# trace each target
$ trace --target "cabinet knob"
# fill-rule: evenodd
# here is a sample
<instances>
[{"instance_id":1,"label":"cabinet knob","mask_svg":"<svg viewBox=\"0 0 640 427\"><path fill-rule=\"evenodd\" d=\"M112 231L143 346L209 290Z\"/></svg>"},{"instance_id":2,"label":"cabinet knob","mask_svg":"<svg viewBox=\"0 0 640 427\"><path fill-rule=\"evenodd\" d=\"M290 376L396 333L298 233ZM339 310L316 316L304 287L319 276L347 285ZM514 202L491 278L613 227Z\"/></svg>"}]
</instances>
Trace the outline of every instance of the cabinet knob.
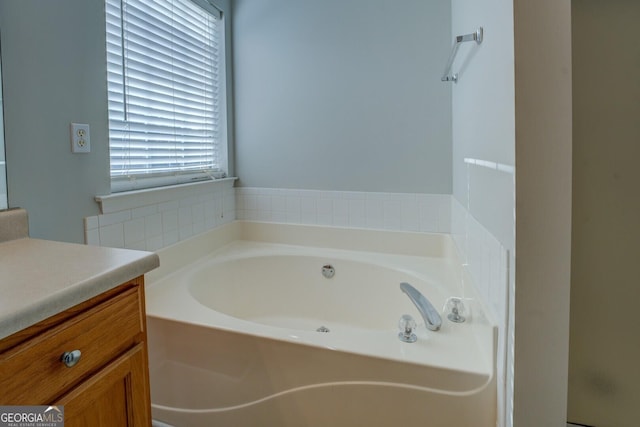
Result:
<instances>
[{"instance_id":1,"label":"cabinet knob","mask_svg":"<svg viewBox=\"0 0 640 427\"><path fill-rule=\"evenodd\" d=\"M74 350L70 352L64 352L61 357L61 361L63 362L65 366L70 367L68 368L72 367L78 363L81 357L81 351L79 350Z\"/></svg>"}]
</instances>

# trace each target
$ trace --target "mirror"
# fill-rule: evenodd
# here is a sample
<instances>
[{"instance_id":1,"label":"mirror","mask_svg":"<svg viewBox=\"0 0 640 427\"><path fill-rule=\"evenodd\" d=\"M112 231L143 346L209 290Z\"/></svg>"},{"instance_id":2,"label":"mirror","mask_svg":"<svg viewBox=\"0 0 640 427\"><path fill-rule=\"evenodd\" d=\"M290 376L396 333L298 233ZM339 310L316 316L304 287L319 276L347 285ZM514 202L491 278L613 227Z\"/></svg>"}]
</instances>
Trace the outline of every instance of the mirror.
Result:
<instances>
[{"instance_id":1,"label":"mirror","mask_svg":"<svg viewBox=\"0 0 640 427\"><path fill-rule=\"evenodd\" d=\"M0 56L0 210L8 207L7 191L6 178L6 163L4 141L3 100L2 91L2 67L1 54Z\"/></svg>"}]
</instances>

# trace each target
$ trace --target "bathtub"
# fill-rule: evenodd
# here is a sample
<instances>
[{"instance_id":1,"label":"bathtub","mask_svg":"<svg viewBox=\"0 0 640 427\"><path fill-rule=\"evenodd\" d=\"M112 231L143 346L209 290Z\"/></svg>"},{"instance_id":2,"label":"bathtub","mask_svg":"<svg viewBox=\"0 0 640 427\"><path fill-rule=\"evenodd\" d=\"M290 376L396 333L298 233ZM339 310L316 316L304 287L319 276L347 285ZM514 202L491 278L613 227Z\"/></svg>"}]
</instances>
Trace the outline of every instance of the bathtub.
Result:
<instances>
[{"instance_id":1,"label":"bathtub","mask_svg":"<svg viewBox=\"0 0 640 427\"><path fill-rule=\"evenodd\" d=\"M153 418L174 426L377 426L410 425L494 427L496 423L495 325L486 315L458 261L448 236L259 223L237 221L207 234L160 251L161 268L148 276L146 301ZM443 321L439 332L427 330L418 311L398 285L407 281L424 294L441 313ZM418 325L415 344L398 340L398 321L404 313L413 316ZM462 297L466 310L464 323L450 322L443 310L449 297ZM334 273L330 278L322 272L330 266Z\"/></svg>"}]
</instances>

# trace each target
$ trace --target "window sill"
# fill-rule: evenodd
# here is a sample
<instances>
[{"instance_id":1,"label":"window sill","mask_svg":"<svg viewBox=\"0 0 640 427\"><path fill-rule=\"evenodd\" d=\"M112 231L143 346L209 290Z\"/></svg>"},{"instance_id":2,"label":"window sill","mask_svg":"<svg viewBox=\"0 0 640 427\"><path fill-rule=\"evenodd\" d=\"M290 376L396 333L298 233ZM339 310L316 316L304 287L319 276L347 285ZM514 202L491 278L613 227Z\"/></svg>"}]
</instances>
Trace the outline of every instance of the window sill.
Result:
<instances>
[{"instance_id":1,"label":"window sill","mask_svg":"<svg viewBox=\"0 0 640 427\"><path fill-rule=\"evenodd\" d=\"M108 195L96 196L95 199L100 206L101 215L139 207L165 202L198 194L204 189L208 189L212 186L216 186L220 188L232 187L234 181L238 179L237 177L230 177L213 180L205 181L145 189L115 193Z\"/></svg>"}]
</instances>

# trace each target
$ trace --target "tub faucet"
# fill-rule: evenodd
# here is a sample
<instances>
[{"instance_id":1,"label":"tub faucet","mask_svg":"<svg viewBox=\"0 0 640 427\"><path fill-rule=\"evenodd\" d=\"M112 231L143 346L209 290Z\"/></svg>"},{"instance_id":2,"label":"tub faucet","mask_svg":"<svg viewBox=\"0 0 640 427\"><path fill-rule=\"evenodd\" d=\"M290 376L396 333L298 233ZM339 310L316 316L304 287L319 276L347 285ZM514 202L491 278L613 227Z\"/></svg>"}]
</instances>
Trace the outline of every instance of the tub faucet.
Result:
<instances>
[{"instance_id":1,"label":"tub faucet","mask_svg":"<svg viewBox=\"0 0 640 427\"><path fill-rule=\"evenodd\" d=\"M440 329L442 322L441 318L438 312L428 300L427 298L411 285L403 281L400 285L401 291L405 293L418 309L425 322L425 326L430 330L437 331Z\"/></svg>"}]
</instances>

